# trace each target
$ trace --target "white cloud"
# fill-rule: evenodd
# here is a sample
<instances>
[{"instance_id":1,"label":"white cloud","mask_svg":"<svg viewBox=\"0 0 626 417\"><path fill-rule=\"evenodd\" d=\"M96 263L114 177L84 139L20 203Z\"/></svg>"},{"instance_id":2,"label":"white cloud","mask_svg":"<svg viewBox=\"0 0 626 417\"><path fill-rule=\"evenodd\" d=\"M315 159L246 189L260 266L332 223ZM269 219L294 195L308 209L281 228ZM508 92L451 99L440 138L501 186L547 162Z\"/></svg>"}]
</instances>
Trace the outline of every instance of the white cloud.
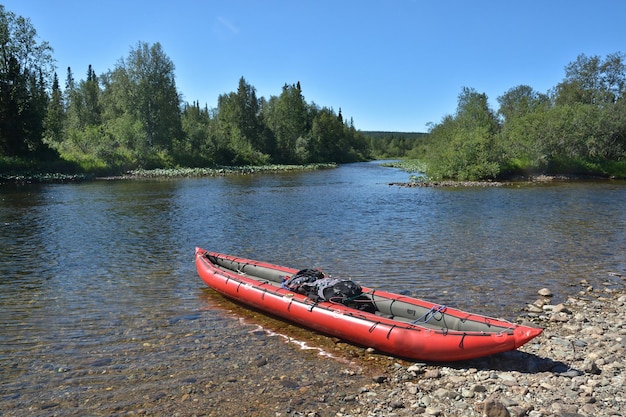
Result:
<instances>
[{"instance_id":1,"label":"white cloud","mask_svg":"<svg viewBox=\"0 0 626 417\"><path fill-rule=\"evenodd\" d=\"M237 35L239 32L239 28L228 19L222 16L218 16L217 19L217 23L216 28L218 32L223 33L224 29L230 33L230 34Z\"/></svg>"}]
</instances>

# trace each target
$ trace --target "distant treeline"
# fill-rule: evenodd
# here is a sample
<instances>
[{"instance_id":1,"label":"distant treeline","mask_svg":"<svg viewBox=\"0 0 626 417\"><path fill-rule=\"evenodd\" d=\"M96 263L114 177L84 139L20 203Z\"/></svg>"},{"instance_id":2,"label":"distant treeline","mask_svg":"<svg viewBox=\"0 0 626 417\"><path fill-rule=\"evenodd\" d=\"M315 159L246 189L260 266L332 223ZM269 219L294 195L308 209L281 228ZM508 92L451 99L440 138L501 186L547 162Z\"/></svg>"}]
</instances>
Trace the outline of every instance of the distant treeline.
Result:
<instances>
[{"instance_id":1,"label":"distant treeline","mask_svg":"<svg viewBox=\"0 0 626 417\"><path fill-rule=\"evenodd\" d=\"M371 154L377 159L402 158L410 157L415 153L414 149L418 149L425 137L427 133L409 132L397 132L375 131L362 131L363 135L367 138L368 143Z\"/></svg>"},{"instance_id":2,"label":"distant treeline","mask_svg":"<svg viewBox=\"0 0 626 417\"><path fill-rule=\"evenodd\" d=\"M140 42L110 70L99 75L89 65L85 79L76 80L71 68L67 69L63 87L55 70L52 49L47 42L37 42L36 32L29 20L15 15L0 5L0 171L40 168L47 163L50 170L113 174L139 168L204 167L223 165L297 164L358 161L376 158L417 158L429 177L468 180L499 178L542 173L596 175L626 177L626 57L618 52L604 58L582 55L565 67L565 78L548 92L539 92L526 85L513 87L498 98L499 110L490 109L486 95L466 86L459 95L456 112L431 125L428 133L361 132L338 111L305 101L300 82L284 85L279 95L266 98L256 96L256 89L241 76L236 91L219 95L217 109L196 102L184 104L175 84L175 67L158 43L151 45Z\"/></svg>"}]
</instances>

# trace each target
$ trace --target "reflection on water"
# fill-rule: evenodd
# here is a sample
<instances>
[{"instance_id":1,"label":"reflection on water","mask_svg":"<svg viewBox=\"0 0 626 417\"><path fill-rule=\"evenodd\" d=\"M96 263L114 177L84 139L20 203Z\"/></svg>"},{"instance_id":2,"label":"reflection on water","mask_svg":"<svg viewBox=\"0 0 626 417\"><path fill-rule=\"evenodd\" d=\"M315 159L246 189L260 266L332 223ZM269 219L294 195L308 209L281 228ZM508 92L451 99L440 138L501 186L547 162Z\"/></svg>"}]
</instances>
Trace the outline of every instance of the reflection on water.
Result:
<instances>
[{"instance_id":1,"label":"reflection on water","mask_svg":"<svg viewBox=\"0 0 626 417\"><path fill-rule=\"evenodd\" d=\"M220 314L220 307L208 306L193 264L194 246L297 267L319 267L336 276L350 276L366 285L398 292L409 292L423 298L482 313L512 319L527 302L534 300L538 288L551 287L559 301L577 291L579 282L622 284L611 272L625 274L626 214L621 205L626 199L626 182L554 183L549 185L466 189L399 188L387 184L408 179L408 174L370 162L313 172L152 181L97 182L80 184L1 187L0 197L0 366L9 371L2 395L33 383L42 369L71 367L72 362L127 355L138 362L173 360L167 338L180 338L183 349L187 346L184 332L211 335L207 349L220 349L222 354L248 337L237 322ZM160 355L140 355L141 349L162 343L165 349Z\"/></svg>"}]
</instances>

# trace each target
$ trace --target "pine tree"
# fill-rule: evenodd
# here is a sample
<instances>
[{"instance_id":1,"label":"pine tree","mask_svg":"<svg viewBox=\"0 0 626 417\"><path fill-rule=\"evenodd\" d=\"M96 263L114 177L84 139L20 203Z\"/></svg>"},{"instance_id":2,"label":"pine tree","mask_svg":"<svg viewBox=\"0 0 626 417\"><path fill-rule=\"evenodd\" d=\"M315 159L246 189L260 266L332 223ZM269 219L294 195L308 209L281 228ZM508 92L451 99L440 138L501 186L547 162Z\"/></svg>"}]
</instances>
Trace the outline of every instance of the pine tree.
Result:
<instances>
[{"instance_id":1,"label":"pine tree","mask_svg":"<svg viewBox=\"0 0 626 417\"><path fill-rule=\"evenodd\" d=\"M81 92L85 106L84 117L83 124L87 126L96 126L100 125L102 121L101 116L101 109L99 101L100 89L97 77L91 65L88 66L87 78L85 82L81 82Z\"/></svg>"},{"instance_id":2,"label":"pine tree","mask_svg":"<svg viewBox=\"0 0 626 417\"><path fill-rule=\"evenodd\" d=\"M0 153L9 156L26 156L40 151L43 146L42 137L47 104L46 81L52 67L51 48L46 42L37 43L35 30L29 20L7 11L0 4Z\"/></svg>"},{"instance_id":3,"label":"pine tree","mask_svg":"<svg viewBox=\"0 0 626 417\"><path fill-rule=\"evenodd\" d=\"M57 74L55 71L53 78L53 82L50 101L49 103L45 121L45 139L47 143L57 145L61 143L63 139L63 131L65 115L63 96L60 88Z\"/></svg>"}]
</instances>

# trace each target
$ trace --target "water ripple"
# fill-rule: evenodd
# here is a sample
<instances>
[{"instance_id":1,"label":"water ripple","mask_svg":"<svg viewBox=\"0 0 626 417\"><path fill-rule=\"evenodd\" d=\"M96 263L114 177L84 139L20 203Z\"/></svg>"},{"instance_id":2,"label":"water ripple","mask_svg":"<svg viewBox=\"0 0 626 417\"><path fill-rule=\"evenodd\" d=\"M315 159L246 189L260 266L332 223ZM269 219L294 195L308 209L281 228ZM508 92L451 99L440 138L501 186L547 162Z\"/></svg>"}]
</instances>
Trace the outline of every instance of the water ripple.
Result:
<instances>
[{"instance_id":1,"label":"water ripple","mask_svg":"<svg viewBox=\"0 0 626 417\"><path fill-rule=\"evenodd\" d=\"M226 355L250 342L250 335L235 321L225 318L218 306L208 306L192 260L195 246L296 267L320 267L335 276L351 277L365 285L403 293L494 316L513 318L526 303L535 299L538 288L551 287L558 302L577 290L582 279L594 285L624 285L618 275L626 275L626 212L615 202L626 201L626 183L567 183L545 186L474 189L407 189L386 185L408 179L406 173L372 164L354 164L317 172L155 181L104 182L0 188L0 365L3 369L2 393L9 396L53 380L68 386L113 383L97 371L103 366L122 379L129 372L148 384L168 375L163 363L184 361L182 351L204 346L208 355Z\"/></svg>"}]
</instances>

